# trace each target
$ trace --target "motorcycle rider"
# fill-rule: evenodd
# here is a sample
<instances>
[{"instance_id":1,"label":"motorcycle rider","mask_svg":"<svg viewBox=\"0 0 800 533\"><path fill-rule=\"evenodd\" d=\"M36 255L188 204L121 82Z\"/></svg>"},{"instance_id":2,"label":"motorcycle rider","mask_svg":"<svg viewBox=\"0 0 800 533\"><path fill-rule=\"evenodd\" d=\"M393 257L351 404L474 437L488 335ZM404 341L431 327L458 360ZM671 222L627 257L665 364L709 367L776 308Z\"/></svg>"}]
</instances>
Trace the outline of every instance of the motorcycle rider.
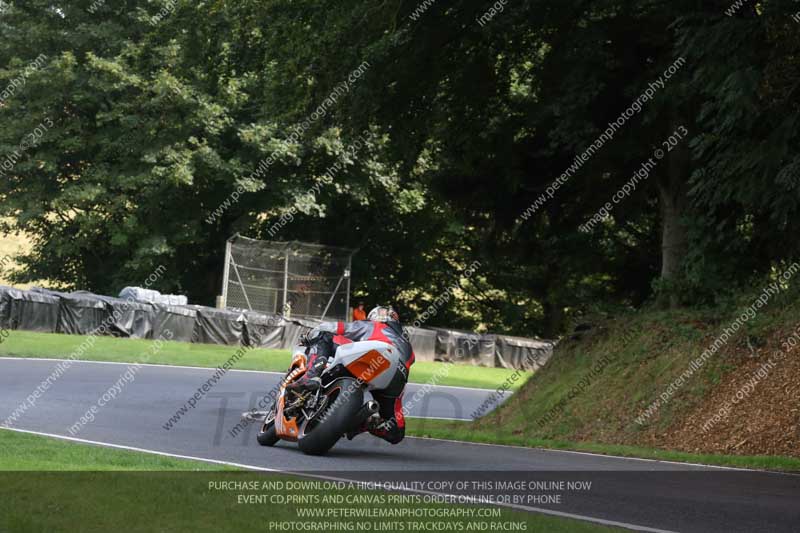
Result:
<instances>
[{"instance_id":1,"label":"motorcycle rider","mask_svg":"<svg viewBox=\"0 0 800 533\"><path fill-rule=\"evenodd\" d=\"M335 353L337 346L358 341L374 340L386 342L396 347L400 354L401 365L387 388L379 391L371 391L372 396L379 405L379 421L370 420L357 431L347 434L348 439L354 438L357 434L367 431L393 444L397 444L404 438L405 426L402 405L403 391L408 380L409 370L415 359L412 347L403 332L397 312L390 306L376 306L367 316L367 320L348 322L324 322L312 330L307 337L309 346L306 374L289 386L293 388L319 388L321 384L320 376Z\"/></svg>"}]
</instances>

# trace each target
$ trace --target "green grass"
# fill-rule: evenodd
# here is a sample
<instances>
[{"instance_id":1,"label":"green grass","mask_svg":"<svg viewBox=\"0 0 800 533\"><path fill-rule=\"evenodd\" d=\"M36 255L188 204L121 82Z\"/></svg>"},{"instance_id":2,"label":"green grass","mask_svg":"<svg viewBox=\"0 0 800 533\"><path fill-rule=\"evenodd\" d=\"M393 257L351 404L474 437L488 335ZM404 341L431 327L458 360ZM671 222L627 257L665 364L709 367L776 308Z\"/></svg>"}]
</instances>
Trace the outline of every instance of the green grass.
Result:
<instances>
[{"instance_id":1,"label":"green grass","mask_svg":"<svg viewBox=\"0 0 800 533\"><path fill-rule=\"evenodd\" d=\"M197 461L185 460L151 454L133 452L105 447L77 444L63 440L0 429L0 471L193 471L210 471L231 470L230 467Z\"/></svg>"},{"instance_id":2,"label":"green grass","mask_svg":"<svg viewBox=\"0 0 800 533\"><path fill-rule=\"evenodd\" d=\"M166 341L161 351L150 355L153 341L136 339L121 339L110 337L97 337L95 343L83 352L78 359L97 361L122 362L143 362L155 364L196 366L213 368L223 364L237 351L238 347ZM516 371L499 368L490 368L434 362L418 361L411 368L410 381L416 383L429 383L435 376L437 384L442 385L494 389L506 381ZM88 337L69 335L40 333L15 330L0 344L0 356L39 358L64 358L75 352ZM286 350L249 349L236 364L235 369L285 372L290 362L290 352ZM531 372L523 372L521 378L512 384L512 389L516 389L530 376ZM142 358L149 355L146 361Z\"/></svg>"},{"instance_id":3,"label":"green grass","mask_svg":"<svg viewBox=\"0 0 800 533\"><path fill-rule=\"evenodd\" d=\"M385 503L305 504L260 502L256 504L241 503L238 496L314 496L320 499L324 496L365 497L390 497L387 493L372 491L365 493L351 488L282 490L264 487L264 483L319 483L319 480L267 473L231 470L220 472L224 467L194 461L174 459L136 452L104 448L4 430L0 430L0 531L104 532L111 531L138 532L213 532L269 530L269 522L313 522L321 526L310 531L327 531L321 524L324 520L354 524L371 520L372 530L390 531L387 525L396 520L419 523L430 519L342 518L298 519L297 510L303 507L330 509L357 508L391 508L454 510L473 509L434 503ZM473 519L448 517L442 521L464 524L481 521L497 524L518 523L530 532L581 533L620 531L587 523L543 515L499 509L500 516ZM221 482L257 482L261 488L254 490L221 490Z\"/></svg>"},{"instance_id":4,"label":"green grass","mask_svg":"<svg viewBox=\"0 0 800 533\"><path fill-rule=\"evenodd\" d=\"M732 467L775 471L800 472L800 458L773 456L745 456L706 454L696 454L636 446L544 439L513 432L502 426L493 424L443 421L444 420L407 419L406 434L412 436L492 444L497 444L537 448L580 451L609 455Z\"/></svg>"}]
</instances>

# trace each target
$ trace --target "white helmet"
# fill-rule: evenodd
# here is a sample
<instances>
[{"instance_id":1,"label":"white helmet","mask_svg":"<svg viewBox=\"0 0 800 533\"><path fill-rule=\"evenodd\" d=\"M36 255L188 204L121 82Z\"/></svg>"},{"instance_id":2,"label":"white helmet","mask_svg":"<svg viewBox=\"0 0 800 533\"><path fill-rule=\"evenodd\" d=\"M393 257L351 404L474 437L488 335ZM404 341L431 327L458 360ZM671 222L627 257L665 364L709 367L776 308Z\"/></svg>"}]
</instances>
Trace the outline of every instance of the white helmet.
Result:
<instances>
[{"instance_id":1,"label":"white helmet","mask_svg":"<svg viewBox=\"0 0 800 533\"><path fill-rule=\"evenodd\" d=\"M377 306L370 311L367 317L367 320L381 322L399 321L399 316L397 312L390 306Z\"/></svg>"}]
</instances>

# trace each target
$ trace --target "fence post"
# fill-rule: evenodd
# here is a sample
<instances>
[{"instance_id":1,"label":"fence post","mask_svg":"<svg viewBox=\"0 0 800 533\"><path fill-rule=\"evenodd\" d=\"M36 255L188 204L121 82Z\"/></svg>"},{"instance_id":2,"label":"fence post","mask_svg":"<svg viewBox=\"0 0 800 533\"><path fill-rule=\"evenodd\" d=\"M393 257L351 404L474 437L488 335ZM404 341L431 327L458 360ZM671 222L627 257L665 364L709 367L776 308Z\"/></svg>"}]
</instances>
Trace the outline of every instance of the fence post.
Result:
<instances>
[{"instance_id":1,"label":"fence post","mask_svg":"<svg viewBox=\"0 0 800 533\"><path fill-rule=\"evenodd\" d=\"M225 261L223 279L222 295L220 305L219 307L223 309L227 307L228 285L229 281L231 254L231 244L230 240L226 241L225 257Z\"/></svg>"}]
</instances>

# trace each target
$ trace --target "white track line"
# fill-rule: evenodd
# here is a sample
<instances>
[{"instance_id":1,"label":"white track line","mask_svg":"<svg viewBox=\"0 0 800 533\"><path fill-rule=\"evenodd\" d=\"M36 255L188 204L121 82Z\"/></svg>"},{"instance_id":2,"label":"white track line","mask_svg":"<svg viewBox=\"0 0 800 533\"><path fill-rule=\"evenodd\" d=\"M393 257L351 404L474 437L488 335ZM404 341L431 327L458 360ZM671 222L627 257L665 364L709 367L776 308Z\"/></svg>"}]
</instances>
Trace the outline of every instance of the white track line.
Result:
<instances>
[{"instance_id":1,"label":"white track line","mask_svg":"<svg viewBox=\"0 0 800 533\"><path fill-rule=\"evenodd\" d=\"M407 419L409 418L413 419L432 420L441 420L452 421L469 422L474 419L455 418L443 417L433 417L429 416L427 417L423 417L410 415L406 415L403 417Z\"/></svg>"},{"instance_id":2,"label":"white track line","mask_svg":"<svg viewBox=\"0 0 800 533\"><path fill-rule=\"evenodd\" d=\"M212 459L182 455L135 447L115 444L35 431L0 426L0 429L10 431L53 438L74 442L162 456L187 460L193 460L251 470L276 473L334 481L353 482L359 482L360 480L320 475L276 469ZM472 497L465 497L464 503L471 503L485 505L490 505L518 510L543 514L632 530L653 533L676 533L671 531L593 517L528 506L508 503L498 503L488 504ZM458 495L432 491L406 488L397 489L401 492L408 492L436 496L444 496L459 499Z\"/></svg>"},{"instance_id":3,"label":"white track line","mask_svg":"<svg viewBox=\"0 0 800 533\"><path fill-rule=\"evenodd\" d=\"M101 364L114 365L125 365L138 364L142 366L164 368L186 369L193 370L202 370L206 371L216 369L216 367L205 367L148 363L138 363L134 361L129 362L99 361L77 359L57 358L27 357L0 356L0 360L35 361L44 361L59 362L70 361L76 363ZM441 385L430 385L436 388L445 388L483 392L490 394L494 392L494 389L487 389L468 387ZM231 369L227 372L234 372L251 373L283 376L286 372L249 370L241 369ZM408 385L425 386L425 383L408 382ZM506 391L499 396L505 396Z\"/></svg>"},{"instance_id":4,"label":"white track line","mask_svg":"<svg viewBox=\"0 0 800 533\"><path fill-rule=\"evenodd\" d=\"M35 357L18 357L0 356L0 361L5 360L28 361L41 361L60 362L69 361L75 363L110 365L121 365L128 366L134 364L141 366L162 368L186 369L191 370L202 370L207 371L216 369L216 367L204 367L148 363L141 363L134 361L127 362L105 361L100 361L76 359L47 358ZM248 370L240 369L231 369L227 372L237 372L276 375L283 376L286 372Z\"/></svg>"}]
</instances>

